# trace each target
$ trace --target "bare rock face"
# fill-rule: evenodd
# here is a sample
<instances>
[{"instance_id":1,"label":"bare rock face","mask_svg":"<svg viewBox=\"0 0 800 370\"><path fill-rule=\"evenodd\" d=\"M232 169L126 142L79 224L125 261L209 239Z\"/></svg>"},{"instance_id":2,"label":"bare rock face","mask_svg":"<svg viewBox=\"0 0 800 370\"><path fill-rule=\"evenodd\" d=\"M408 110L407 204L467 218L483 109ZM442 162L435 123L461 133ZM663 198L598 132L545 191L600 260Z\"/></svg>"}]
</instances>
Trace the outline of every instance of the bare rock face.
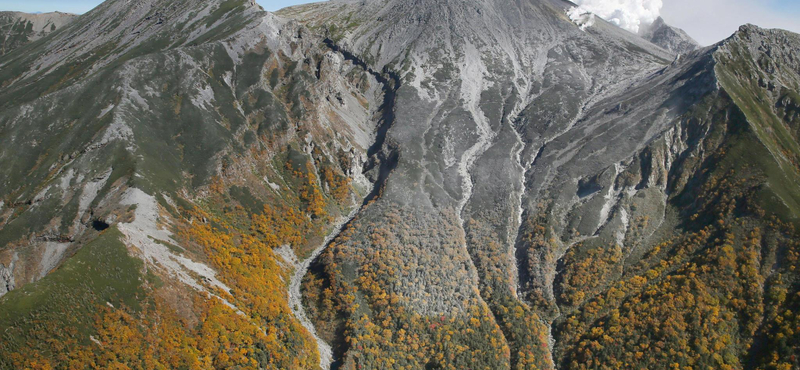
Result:
<instances>
[{"instance_id":1,"label":"bare rock face","mask_svg":"<svg viewBox=\"0 0 800 370\"><path fill-rule=\"evenodd\" d=\"M59 12L36 14L30 14L18 12L0 12L0 39L2 39L2 48L0 48L0 55L6 54L17 48L42 38L53 32L57 31L67 25L75 19L77 15Z\"/></svg>"},{"instance_id":2,"label":"bare rock face","mask_svg":"<svg viewBox=\"0 0 800 370\"><path fill-rule=\"evenodd\" d=\"M641 37L675 54L686 54L697 49L701 46L683 30L669 25L660 16L652 25L640 31Z\"/></svg>"},{"instance_id":3,"label":"bare rock face","mask_svg":"<svg viewBox=\"0 0 800 370\"><path fill-rule=\"evenodd\" d=\"M659 21L640 38L590 15L573 15L574 4L559 0L337 0L266 13L249 1L112 0L26 48L0 56L0 296L0 331L8 325L11 345L0 348L0 366L27 366L19 352L34 344L24 326L71 298L35 292L69 291L83 303L69 316L93 318L83 324L100 333L97 307L124 303L133 318L169 320L152 312L179 312L184 323L201 322L188 337L219 327L212 337L244 347L210 362L241 358L239 365L266 368L447 368L536 369L712 367L735 368L793 358L793 348L772 335L796 307L797 247L794 225L800 216L800 119L798 35L747 26L720 44L700 49L686 34ZM107 282L93 271L112 271L133 287ZM101 345L97 361L114 357L113 346ZM122 251L116 258L88 259L113 250ZM225 306L211 311L203 309L211 301ZM90 263L103 265L98 270L76 268Z\"/></svg>"}]
</instances>

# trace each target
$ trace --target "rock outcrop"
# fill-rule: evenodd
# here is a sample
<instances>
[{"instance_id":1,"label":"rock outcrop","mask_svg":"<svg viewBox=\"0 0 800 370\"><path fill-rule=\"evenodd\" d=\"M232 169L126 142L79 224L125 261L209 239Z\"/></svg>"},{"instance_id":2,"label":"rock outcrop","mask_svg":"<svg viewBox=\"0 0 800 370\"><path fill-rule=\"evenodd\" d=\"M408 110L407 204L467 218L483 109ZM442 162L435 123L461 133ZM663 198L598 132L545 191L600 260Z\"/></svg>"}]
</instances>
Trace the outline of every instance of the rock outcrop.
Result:
<instances>
[{"instance_id":1,"label":"rock outcrop","mask_svg":"<svg viewBox=\"0 0 800 370\"><path fill-rule=\"evenodd\" d=\"M641 37L675 54L686 54L699 48L701 46L683 30L669 25L665 22L663 18L659 17L655 22L648 27L640 31Z\"/></svg>"}]
</instances>

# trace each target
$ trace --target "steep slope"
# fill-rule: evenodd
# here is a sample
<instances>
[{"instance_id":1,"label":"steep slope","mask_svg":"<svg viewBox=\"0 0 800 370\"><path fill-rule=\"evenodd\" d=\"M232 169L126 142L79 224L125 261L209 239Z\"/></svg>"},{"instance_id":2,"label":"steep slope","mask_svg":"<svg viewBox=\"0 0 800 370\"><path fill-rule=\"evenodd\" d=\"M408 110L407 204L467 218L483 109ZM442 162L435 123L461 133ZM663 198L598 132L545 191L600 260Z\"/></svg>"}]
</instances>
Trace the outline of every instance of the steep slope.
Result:
<instances>
[{"instance_id":1,"label":"steep slope","mask_svg":"<svg viewBox=\"0 0 800 370\"><path fill-rule=\"evenodd\" d=\"M556 336L559 340L555 355L564 368L592 368L606 366L665 368L671 365L727 368L761 368L765 366L794 366L790 349L773 358L764 343L776 337L768 323L784 303L776 293L795 283L796 235L797 169L785 165L793 150L776 153L774 139L763 136L765 125L790 126L792 122L753 115L751 110L780 111L774 103L747 101L736 96L743 91L760 96L770 90L751 83L744 91L738 85L760 74L780 80L780 89L796 90L798 70L791 54L765 54L771 47L784 48L799 41L797 35L746 27L728 40L699 54L701 58L690 63L705 65L698 77L711 78L709 86L717 85L686 111L673 126L630 160L605 170L592 182L604 201L608 222L591 237L578 239L558 265L555 282L556 301L563 315L555 320ZM782 74L760 72L757 63L768 59L792 71ZM732 54L731 50L754 49L753 54Z\"/></svg>"},{"instance_id":2,"label":"steep slope","mask_svg":"<svg viewBox=\"0 0 800 370\"><path fill-rule=\"evenodd\" d=\"M660 16L655 22L645 29L640 31L641 37L667 50L677 54L685 54L697 49L701 46L684 31L678 28L668 25Z\"/></svg>"},{"instance_id":3,"label":"steep slope","mask_svg":"<svg viewBox=\"0 0 800 370\"><path fill-rule=\"evenodd\" d=\"M63 27L73 21L77 16L73 14L57 12L37 14L30 14L18 12L0 12L0 38L2 38L2 47L0 47L0 56L8 53L17 48L29 43L37 40Z\"/></svg>"}]
</instances>

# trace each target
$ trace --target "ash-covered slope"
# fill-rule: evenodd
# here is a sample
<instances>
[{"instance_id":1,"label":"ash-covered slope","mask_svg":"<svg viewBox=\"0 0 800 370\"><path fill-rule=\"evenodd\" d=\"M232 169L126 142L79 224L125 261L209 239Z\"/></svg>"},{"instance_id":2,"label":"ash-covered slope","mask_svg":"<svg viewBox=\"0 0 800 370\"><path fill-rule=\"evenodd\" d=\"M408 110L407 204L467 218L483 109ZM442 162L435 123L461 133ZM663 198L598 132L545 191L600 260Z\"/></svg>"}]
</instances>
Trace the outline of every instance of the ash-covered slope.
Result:
<instances>
[{"instance_id":1,"label":"ash-covered slope","mask_svg":"<svg viewBox=\"0 0 800 370\"><path fill-rule=\"evenodd\" d=\"M663 18L659 17L655 22L645 29L640 31L640 35L647 40L667 50L677 54L685 54L697 49L701 46L683 30L669 25L665 22Z\"/></svg>"},{"instance_id":2,"label":"ash-covered slope","mask_svg":"<svg viewBox=\"0 0 800 370\"><path fill-rule=\"evenodd\" d=\"M585 32L565 15L572 4L558 1L491 1L469 2L453 0L433 2L391 1L335 2L290 8L279 14L328 30L330 41L377 69L398 76L400 82L384 148L375 157L377 171L390 172L380 199L363 212L348 234L350 242L330 253L342 256L333 263L339 266L354 264L362 269L372 269L360 262L389 252L384 262L404 276L397 281L383 281L382 288L399 300L400 305L427 318L443 315L452 317L458 330L466 330L471 319L492 312L483 329L461 335L452 345L463 346L470 342L493 343L492 352L502 352L510 346L510 356L484 357L461 351L451 363L499 368L521 365L550 366L546 326L519 298L516 245L526 208L538 198L531 183L532 165L543 145L573 128L575 140L593 134L573 126L585 109L607 95L618 94L671 61L671 55L636 36L603 22ZM649 138L644 127L641 135L619 145L620 156ZM361 352L352 350L342 355L346 364L357 359ZM638 121L619 122L618 130L628 130ZM358 282L345 278L333 283L348 287ZM434 337L442 328L418 328ZM423 354L413 361L428 361L434 354ZM378 232L385 241L378 243L370 236ZM402 226L391 228L397 218L404 220ZM344 330L355 321L344 321L339 330ZM347 277L334 269L328 274ZM405 228L416 231L405 238ZM398 242L406 245L398 251Z\"/></svg>"},{"instance_id":3,"label":"ash-covered slope","mask_svg":"<svg viewBox=\"0 0 800 370\"><path fill-rule=\"evenodd\" d=\"M77 16L73 14L57 12L50 13L32 14L17 12L0 12L0 38L2 42L0 49L0 56L8 53L15 49L37 40L63 27L73 21Z\"/></svg>"}]
</instances>

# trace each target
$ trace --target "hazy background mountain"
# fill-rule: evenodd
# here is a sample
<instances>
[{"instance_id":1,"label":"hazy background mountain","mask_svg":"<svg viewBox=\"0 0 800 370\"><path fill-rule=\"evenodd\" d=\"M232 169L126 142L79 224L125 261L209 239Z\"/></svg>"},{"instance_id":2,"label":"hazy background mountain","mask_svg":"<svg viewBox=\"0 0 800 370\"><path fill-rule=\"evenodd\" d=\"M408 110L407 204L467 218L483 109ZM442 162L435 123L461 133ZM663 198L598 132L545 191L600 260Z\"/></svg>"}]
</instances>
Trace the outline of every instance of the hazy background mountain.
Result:
<instances>
[{"instance_id":1,"label":"hazy background mountain","mask_svg":"<svg viewBox=\"0 0 800 370\"><path fill-rule=\"evenodd\" d=\"M57 12L53 13L47 13L31 14L15 12L0 12L0 38L2 38L2 48L0 48L0 55L5 54L23 45L37 40L61 28L71 22L77 15Z\"/></svg>"}]
</instances>

